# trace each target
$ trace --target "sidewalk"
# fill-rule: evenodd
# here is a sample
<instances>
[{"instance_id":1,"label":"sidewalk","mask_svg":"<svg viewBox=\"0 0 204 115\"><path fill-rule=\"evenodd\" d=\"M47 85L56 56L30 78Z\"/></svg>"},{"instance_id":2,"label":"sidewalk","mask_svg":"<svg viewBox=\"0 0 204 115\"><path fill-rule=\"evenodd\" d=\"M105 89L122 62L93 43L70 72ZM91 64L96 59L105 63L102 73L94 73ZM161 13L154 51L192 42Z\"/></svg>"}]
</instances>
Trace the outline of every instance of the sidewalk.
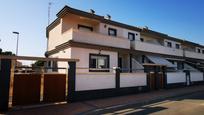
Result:
<instances>
[{"instance_id":1,"label":"sidewalk","mask_svg":"<svg viewBox=\"0 0 204 115\"><path fill-rule=\"evenodd\" d=\"M149 102L167 98L179 96L196 92L203 91L204 89L204 85L199 85L201 86L194 86L182 88L171 89L165 90L155 91L144 93L137 94L125 96L116 97L110 98L93 100L74 103L64 104L58 105L54 105L29 109L12 110L7 113L7 114L16 115L42 115L40 114L47 115L51 114L53 115L57 114L56 115L60 114L61 115L65 115L82 114L87 112L110 107L115 106L121 106L129 104L136 104L149 103Z\"/></svg>"}]
</instances>

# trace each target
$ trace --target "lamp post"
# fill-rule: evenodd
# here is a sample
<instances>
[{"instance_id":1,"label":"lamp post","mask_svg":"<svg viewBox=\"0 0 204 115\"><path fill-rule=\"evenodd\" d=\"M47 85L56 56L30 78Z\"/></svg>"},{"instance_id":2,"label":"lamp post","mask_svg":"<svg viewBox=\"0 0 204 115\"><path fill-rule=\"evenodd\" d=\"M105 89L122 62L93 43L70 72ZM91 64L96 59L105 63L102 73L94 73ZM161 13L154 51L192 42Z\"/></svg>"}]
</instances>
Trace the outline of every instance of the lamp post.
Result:
<instances>
[{"instance_id":1,"label":"lamp post","mask_svg":"<svg viewBox=\"0 0 204 115\"><path fill-rule=\"evenodd\" d=\"M16 57L18 54L18 46L19 36L19 32L14 32L12 33L17 35L17 39L16 52Z\"/></svg>"}]
</instances>

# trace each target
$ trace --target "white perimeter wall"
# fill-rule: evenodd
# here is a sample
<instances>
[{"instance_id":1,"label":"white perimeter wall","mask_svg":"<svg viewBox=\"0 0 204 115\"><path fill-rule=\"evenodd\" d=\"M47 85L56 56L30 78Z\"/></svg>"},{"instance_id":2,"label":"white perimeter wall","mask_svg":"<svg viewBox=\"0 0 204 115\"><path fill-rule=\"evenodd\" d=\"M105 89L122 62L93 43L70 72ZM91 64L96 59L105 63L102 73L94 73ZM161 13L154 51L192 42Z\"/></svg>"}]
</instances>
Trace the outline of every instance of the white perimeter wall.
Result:
<instances>
[{"instance_id":1,"label":"white perimeter wall","mask_svg":"<svg viewBox=\"0 0 204 115\"><path fill-rule=\"evenodd\" d=\"M87 74L83 73L77 73L76 76L76 91L94 90L101 89L106 89L115 88L115 74L113 73L85 73Z\"/></svg>"},{"instance_id":2,"label":"white perimeter wall","mask_svg":"<svg viewBox=\"0 0 204 115\"><path fill-rule=\"evenodd\" d=\"M147 84L147 77L146 73L141 72L139 73L121 73L120 76L120 87L129 87L142 86L146 86Z\"/></svg>"},{"instance_id":3,"label":"white perimeter wall","mask_svg":"<svg viewBox=\"0 0 204 115\"><path fill-rule=\"evenodd\" d=\"M186 76L184 72L167 72L167 82L168 84L175 83L179 83L186 82Z\"/></svg>"},{"instance_id":4,"label":"white perimeter wall","mask_svg":"<svg viewBox=\"0 0 204 115\"><path fill-rule=\"evenodd\" d=\"M203 81L203 73L199 72L190 72L191 80L192 81Z\"/></svg>"}]
</instances>

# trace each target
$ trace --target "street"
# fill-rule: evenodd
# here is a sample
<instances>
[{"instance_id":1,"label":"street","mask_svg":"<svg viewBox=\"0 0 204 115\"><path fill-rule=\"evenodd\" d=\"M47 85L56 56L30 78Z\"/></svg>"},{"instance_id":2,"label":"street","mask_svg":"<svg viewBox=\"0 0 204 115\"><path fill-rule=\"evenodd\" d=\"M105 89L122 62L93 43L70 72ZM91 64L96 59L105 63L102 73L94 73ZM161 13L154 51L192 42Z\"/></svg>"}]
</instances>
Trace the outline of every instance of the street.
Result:
<instances>
[{"instance_id":1,"label":"street","mask_svg":"<svg viewBox=\"0 0 204 115\"><path fill-rule=\"evenodd\" d=\"M84 114L91 115L95 114L114 115L136 115L150 114L153 115L168 115L166 114L173 115L203 115L204 113L204 91L200 92L197 92L192 94L186 95L180 97L172 98L168 99L153 103L140 105L136 105L132 104L128 105L120 106L119 107L115 106L102 109L100 109Z\"/></svg>"}]
</instances>

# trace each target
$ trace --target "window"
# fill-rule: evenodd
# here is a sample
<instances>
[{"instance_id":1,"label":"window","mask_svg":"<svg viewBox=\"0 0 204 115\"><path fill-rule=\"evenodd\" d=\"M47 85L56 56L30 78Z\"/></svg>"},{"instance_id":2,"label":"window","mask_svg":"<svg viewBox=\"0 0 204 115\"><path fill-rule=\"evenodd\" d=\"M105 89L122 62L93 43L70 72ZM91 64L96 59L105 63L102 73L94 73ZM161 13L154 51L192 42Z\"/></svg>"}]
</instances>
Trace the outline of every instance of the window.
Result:
<instances>
[{"instance_id":1,"label":"window","mask_svg":"<svg viewBox=\"0 0 204 115\"><path fill-rule=\"evenodd\" d=\"M143 42L144 40L144 38L140 38L140 41Z\"/></svg>"},{"instance_id":2,"label":"window","mask_svg":"<svg viewBox=\"0 0 204 115\"><path fill-rule=\"evenodd\" d=\"M108 34L111 36L117 36L117 30L112 28L109 28L108 30Z\"/></svg>"},{"instance_id":3,"label":"window","mask_svg":"<svg viewBox=\"0 0 204 115\"><path fill-rule=\"evenodd\" d=\"M135 39L135 34L134 33L130 33L129 31L128 35L128 39L131 41L134 41Z\"/></svg>"},{"instance_id":4,"label":"window","mask_svg":"<svg viewBox=\"0 0 204 115\"><path fill-rule=\"evenodd\" d=\"M172 47L172 43L171 42L167 42L167 47Z\"/></svg>"},{"instance_id":5,"label":"window","mask_svg":"<svg viewBox=\"0 0 204 115\"><path fill-rule=\"evenodd\" d=\"M201 50L199 49L196 50L198 51L196 52L201 53Z\"/></svg>"},{"instance_id":6,"label":"window","mask_svg":"<svg viewBox=\"0 0 204 115\"><path fill-rule=\"evenodd\" d=\"M87 31L91 32L89 31L93 31L93 28L88 26L80 25L78 25L78 29L80 30Z\"/></svg>"},{"instance_id":7,"label":"window","mask_svg":"<svg viewBox=\"0 0 204 115\"><path fill-rule=\"evenodd\" d=\"M204 50L202 50L202 54L204 54Z\"/></svg>"},{"instance_id":8,"label":"window","mask_svg":"<svg viewBox=\"0 0 204 115\"><path fill-rule=\"evenodd\" d=\"M184 63L182 62L177 62L177 69L179 70L183 70L184 68Z\"/></svg>"},{"instance_id":9,"label":"window","mask_svg":"<svg viewBox=\"0 0 204 115\"><path fill-rule=\"evenodd\" d=\"M142 63L145 63L145 55L142 55Z\"/></svg>"},{"instance_id":10,"label":"window","mask_svg":"<svg viewBox=\"0 0 204 115\"><path fill-rule=\"evenodd\" d=\"M94 54L90 54L89 59L89 69L90 67L89 71L92 72L108 72L109 71L108 67L109 69L109 55Z\"/></svg>"},{"instance_id":11,"label":"window","mask_svg":"<svg viewBox=\"0 0 204 115\"><path fill-rule=\"evenodd\" d=\"M178 44L176 44L176 49L180 49L180 45Z\"/></svg>"},{"instance_id":12,"label":"window","mask_svg":"<svg viewBox=\"0 0 204 115\"><path fill-rule=\"evenodd\" d=\"M58 65L57 61L53 61L52 64L53 64L52 67L52 71L54 72L58 72Z\"/></svg>"}]
</instances>

